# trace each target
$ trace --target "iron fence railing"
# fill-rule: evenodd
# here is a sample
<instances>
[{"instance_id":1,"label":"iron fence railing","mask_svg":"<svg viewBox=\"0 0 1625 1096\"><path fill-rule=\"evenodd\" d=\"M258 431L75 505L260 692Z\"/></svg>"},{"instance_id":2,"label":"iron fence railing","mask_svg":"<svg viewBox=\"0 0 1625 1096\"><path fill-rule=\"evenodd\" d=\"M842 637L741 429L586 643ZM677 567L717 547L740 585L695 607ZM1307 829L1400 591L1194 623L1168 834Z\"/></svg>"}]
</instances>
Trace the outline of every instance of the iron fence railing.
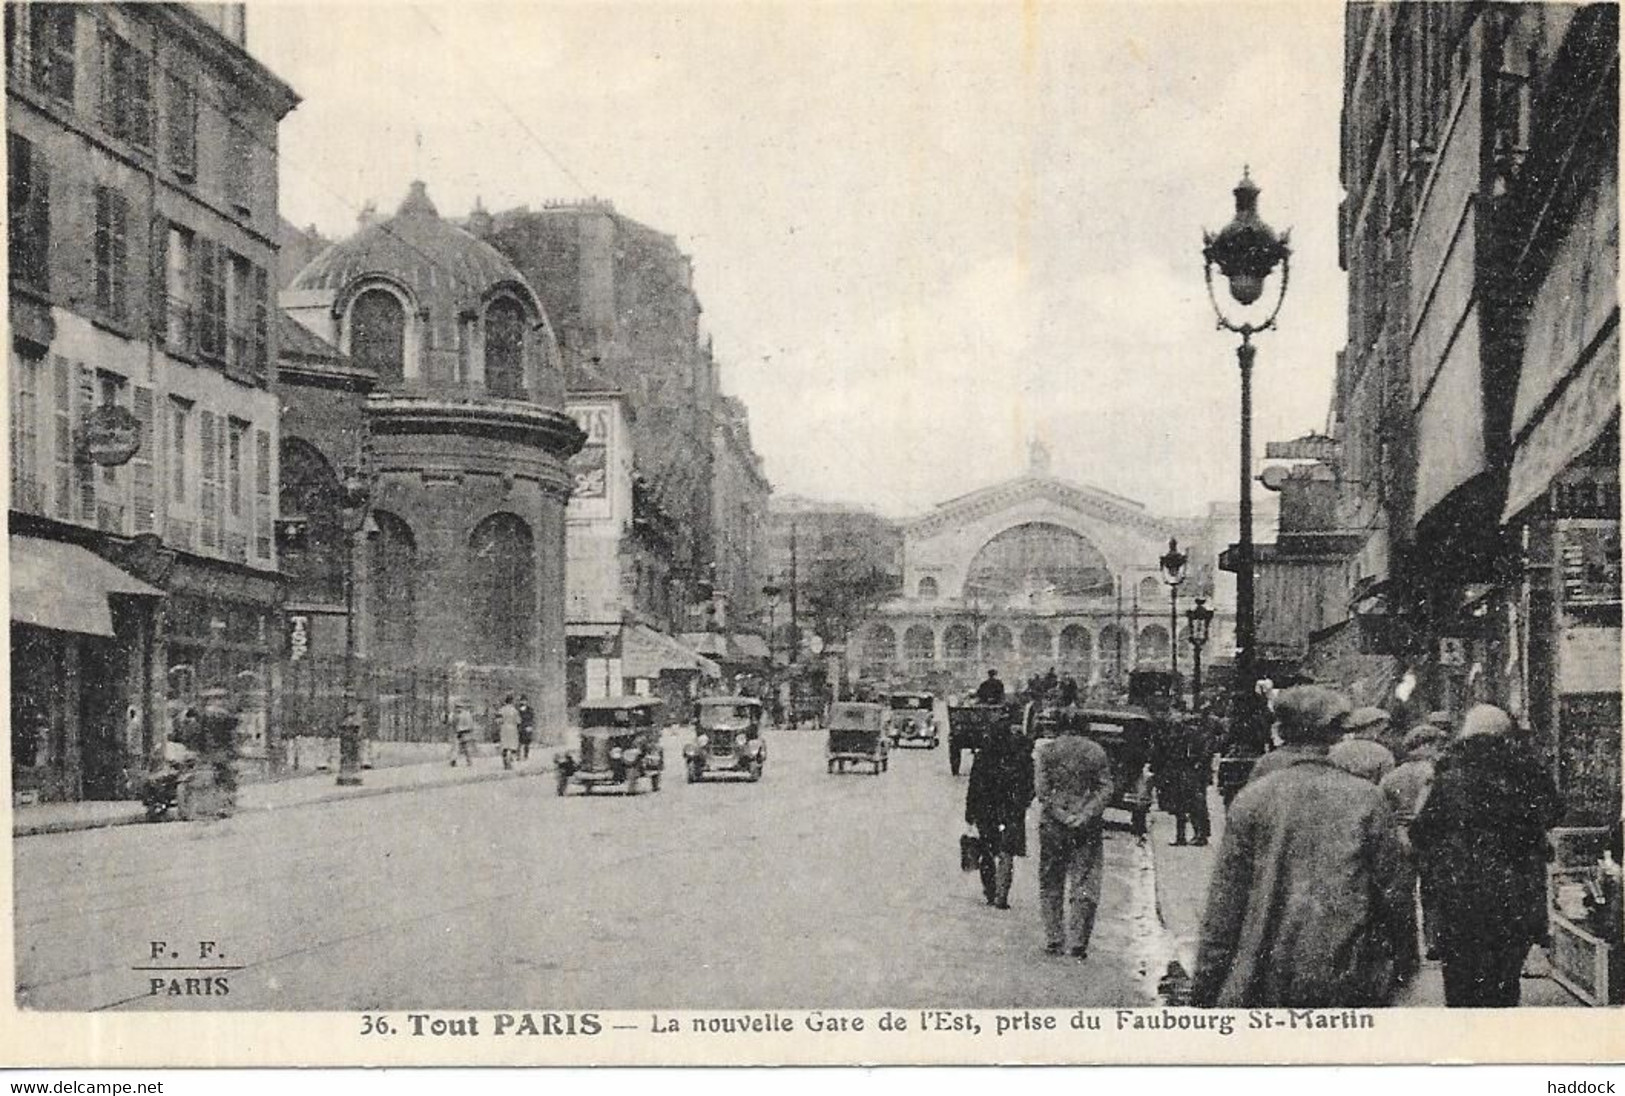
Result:
<instances>
[{"instance_id":1,"label":"iron fence railing","mask_svg":"<svg viewBox=\"0 0 1625 1096\"><path fill-rule=\"evenodd\" d=\"M367 737L382 742L434 742L448 740L456 704L467 703L484 738L496 735L495 713L506 696L529 696L533 701L541 695L541 677L535 670L519 667L455 665L448 667L378 665L360 658L355 663L355 694L363 709ZM343 720L345 683L343 659L308 657L285 663L280 700L279 737L337 737Z\"/></svg>"}]
</instances>

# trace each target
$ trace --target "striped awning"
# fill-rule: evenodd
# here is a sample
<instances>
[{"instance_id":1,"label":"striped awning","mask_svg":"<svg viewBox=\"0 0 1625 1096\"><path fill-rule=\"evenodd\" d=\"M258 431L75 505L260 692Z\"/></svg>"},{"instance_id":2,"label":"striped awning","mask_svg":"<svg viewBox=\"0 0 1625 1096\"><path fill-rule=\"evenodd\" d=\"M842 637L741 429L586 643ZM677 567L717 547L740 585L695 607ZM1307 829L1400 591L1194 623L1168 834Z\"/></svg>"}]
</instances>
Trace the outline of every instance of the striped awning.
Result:
<instances>
[{"instance_id":1,"label":"striped awning","mask_svg":"<svg viewBox=\"0 0 1625 1096\"><path fill-rule=\"evenodd\" d=\"M716 663L671 637L640 624L631 624L626 627L622 636L622 676L628 678L656 678L663 671L697 671L706 677L720 677L720 671Z\"/></svg>"}]
</instances>

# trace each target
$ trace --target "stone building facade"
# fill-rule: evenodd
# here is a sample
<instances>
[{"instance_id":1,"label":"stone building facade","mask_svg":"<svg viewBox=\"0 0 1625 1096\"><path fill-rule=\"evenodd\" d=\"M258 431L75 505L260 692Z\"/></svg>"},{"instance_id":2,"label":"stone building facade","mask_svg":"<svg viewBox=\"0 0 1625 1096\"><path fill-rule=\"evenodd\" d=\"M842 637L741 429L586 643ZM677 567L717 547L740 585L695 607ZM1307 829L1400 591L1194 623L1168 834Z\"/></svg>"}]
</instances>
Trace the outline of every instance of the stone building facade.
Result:
<instances>
[{"instance_id":1,"label":"stone building facade","mask_svg":"<svg viewBox=\"0 0 1625 1096\"><path fill-rule=\"evenodd\" d=\"M1178 668L1189 671L1190 650L1184 613L1197 595L1208 597L1216 613L1204 655L1205 666L1228 666L1234 646L1234 598L1216 597L1217 549L1227 531L1210 521L1159 517L1134 500L1054 477L1040 448L1027 474L945 502L902 526L902 595L879 606L859 629L847 650L848 672L877 683L914 683L946 694L967 691L992 667L1013 685L1050 668L1107 692L1135 668L1169 668L1175 662L1169 640L1178 642ZM1186 582L1179 589L1177 632L1169 620L1175 602L1160 576L1159 560L1175 537L1188 558Z\"/></svg>"},{"instance_id":2,"label":"stone building facade","mask_svg":"<svg viewBox=\"0 0 1625 1096\"><path fill-rule=\"evenodd\" d=\"M675 530L665 596L689 625L699 623L715 549L712 542L714 410L718 396L717 368L700 327L701 306L693 287L692 263L670 236L621 215L607 201L594 200L491 214L479 209L467 220L469 230L504 254L536 288L566 357L584 365L621 393L634 414L630 435L639 479L652 504L671 518Z\"/></svg>"},{"instance_id":3,"label":"stone building facade","mask_svg":"<svg viewBox=\"0 0 1625 1096\"><path fill-rule=\"evenodd\" d=\"M276 680L280 593L274 528L278 409L272 366L277 351L271 285L277 250L277 128L298 97L245 49L241 5L38 4L6 6L11 469L10 490L12 773L19 797L112 799L126 793L123 769L138 766L168 732L172 711L196 704L204 688L224 688L242 713L248 753L263 752Z\"/></svg>"},{"instance_id":4,"label":"stone building facade","mask_svg":"<svg viewBox=\"0 0 1625 1096\"><path fill-rule=\"evenodd\" d=\"M293 278L281 301L288 315L368 377L360 405L344 385L303 384L288 391L289 424L282 439L285 491L294 488L321 513L306 513L305 544L290 555L291 595L316 613L330 610L354 551L359 650L376 667L452 669L452 689L480 707L507 691L529 694L544 733L562 728L565 718L565 508L572 484L566 462L583 445L583 433L564 410L564 365L548 315L527 279L499 252L438 215L423 183L415 182L393 217L369 224L323 251ZM370 488L370 510L346 509L343 483L357 477ZM395 718L388 704L412 704L398 694L374 714L383 723ZM333 656L328 640L309 660Z\"/></svg>"},{"instance_id":5,"label":"stone building facade","mask_svg":"<svg viewBox=\"0 0 1625 1096\"><path fill-rule=\"evenodd\" d=\"M1344 621L1326 631L1328 644L1389 658L1395 671L1417 674L1420 704L1458 711L1481 699L1505 706L1533 728L1549 755L1575 821L1608 822L1619 818L1618 235L1618 12L1608 6L1361 3L1346 9L1342 258L1349 277L1349 343L1340 361L1331 420L1339 443L1339 528L1360 533L1349 553L1352 586Z\"/></svg>"}]
</instances>

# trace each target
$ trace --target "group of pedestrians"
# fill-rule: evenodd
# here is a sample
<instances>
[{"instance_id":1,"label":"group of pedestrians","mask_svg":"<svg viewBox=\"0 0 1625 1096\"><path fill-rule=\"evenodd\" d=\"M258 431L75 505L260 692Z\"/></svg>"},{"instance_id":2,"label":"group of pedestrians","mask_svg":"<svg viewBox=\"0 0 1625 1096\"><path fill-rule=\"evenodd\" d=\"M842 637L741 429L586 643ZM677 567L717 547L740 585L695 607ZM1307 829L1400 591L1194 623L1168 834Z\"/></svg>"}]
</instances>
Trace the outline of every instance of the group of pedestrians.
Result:
<instances>
[{"instance_id":1,"label":"group of pedestrians","mask_svg":"<svg viewBox=\"0 0 1625 1096\"><path fill-rule=\"evenodd\" d=\"M1449 716L1437 712L1422 724L1397 734L1387 711L1352 707L1346 697L1325 685L1300 685L1278 693L1273 704L1278 748L1262 756L1232 805L1210 880L1192 989L1192 1004L1211 1007L1374 1007L1390 1004L1419 969L1421 951L1443 960L1445 999L1449 1007L1511 1007L1519 1002L1519 977L1528 948L1545 937L1545 835L1561 813L1553 781L1507 712L1489 705L1474 706L1455 729ZM1425 942L1419 948L1416 912L1420 904Z\"/></svg>"},{"instance_id":2,"label":"group of pedestrians","mask_svg":"<svg viewBox=\"0 0 1625 1096\"><path fill-rule=\"evenodd\" d=\"M527 760L535 737L536 714L527 697L522 694L516 699L510 694L505 696L494 714L503 769L511 769L516 761ZM460 760L467 766L473 766L478 734L478 724L469 703L459 701L453 717L454 745L450 764L454 768Z\"/></svg>"},{"instance_id":3,"label":"group of pedestrians","mask_svg":"<svg viewBox=\"0 0 1625 1096\"><path fill-rule=\"evenodd\" d=\"M1015 857L1027 855L1027 812L1036 799L1039 811L1039 888L1046 953L1086 959L1100 900L1104 855L1104 812L1114 793L1111 765L1103 747L1084 735L1081 721L1061 718L1058 736L1032 746L1017 725L1007 720L990 729L975 756L966 796L965 821L975 830L977 861L985 902L998 910L1008 909Z\"/></svg>"}]
</instances>

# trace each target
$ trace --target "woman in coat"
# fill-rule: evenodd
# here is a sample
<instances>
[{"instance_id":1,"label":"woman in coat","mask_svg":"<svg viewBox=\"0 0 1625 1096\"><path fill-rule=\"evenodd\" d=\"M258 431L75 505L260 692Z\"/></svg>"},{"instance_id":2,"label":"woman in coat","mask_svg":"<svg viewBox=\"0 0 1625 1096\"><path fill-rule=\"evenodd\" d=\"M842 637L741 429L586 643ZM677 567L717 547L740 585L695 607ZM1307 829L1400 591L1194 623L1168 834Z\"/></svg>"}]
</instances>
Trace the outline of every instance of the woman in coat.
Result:
<instances>
[{"instance_id":1,"label":"woman in coat","mask_svg":"<svg viewBox=\"0 0 1625 1096\"><path fill-rule=\"evenodd\" d=\"M1013 856L1026 856L1026 812L1034 796L1033 764L1024 739L1010 729L1001 727L990 731L982 748L976 752L967 790L965 822L976 827L978 838L978 865L985 901L999 909L1009 909L1008 898L1013 876Z\"/></svg>"},{"instance_id":2,"label":"woman in coat","mask_svg":"<svg viewBox=\"0 0 1625 1096\"><path fill-rule=\"evenodd\" d=\"M1468 710L1461 731L1435 764L1432 789L1409 830L1411 843L1428 864L1438 911L1438 945L1442 955L1446 1007L1515 1007L1519 1002L1521 969L1530 944L1546 938L1546 834L1562 814L1553 780L1519 735L1506 712L1486 704Z\"/></svg>"}]
</instances>

